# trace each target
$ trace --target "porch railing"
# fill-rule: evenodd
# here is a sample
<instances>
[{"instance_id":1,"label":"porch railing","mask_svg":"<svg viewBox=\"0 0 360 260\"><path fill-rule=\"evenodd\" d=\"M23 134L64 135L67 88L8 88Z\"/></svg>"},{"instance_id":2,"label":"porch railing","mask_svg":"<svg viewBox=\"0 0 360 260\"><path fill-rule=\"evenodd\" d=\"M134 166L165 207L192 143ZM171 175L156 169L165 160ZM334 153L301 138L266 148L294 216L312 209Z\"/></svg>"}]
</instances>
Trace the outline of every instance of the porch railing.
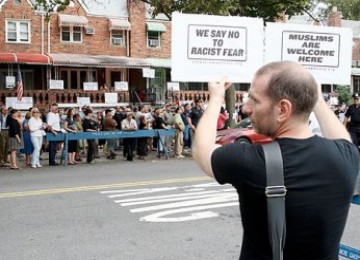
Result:
<instances>
[{"instance_id":1,"label":"porch railing","mask_svg":"<svg viewBox=\"0 0 360 260\"><path fill-rule=\"evenodd\" d=\"M33 106L40 108L49 108L52 103L63 103L74 104L74 107L77 103L77 97L90 97L91 103L105 103L105 92L101 91L94 91L72 90L25 90L23 97L33 97ZM174 103L178 101L182 103L187 102L191 102L196 99L200 98L206 102L209 100L209 91L179 91L177 92L168 93L168 98ZM131 103L131 96L127 90L123 92L116 92L118 95L118 103ZM17 94L15 90L0 90L0 100L5 104L6 97L16 97ZM155 105L153 96L149 95L144 95L142 102L150 104ZM235 104L241 103L243 91L235 91Z\"/></svg>"}]
</instances>

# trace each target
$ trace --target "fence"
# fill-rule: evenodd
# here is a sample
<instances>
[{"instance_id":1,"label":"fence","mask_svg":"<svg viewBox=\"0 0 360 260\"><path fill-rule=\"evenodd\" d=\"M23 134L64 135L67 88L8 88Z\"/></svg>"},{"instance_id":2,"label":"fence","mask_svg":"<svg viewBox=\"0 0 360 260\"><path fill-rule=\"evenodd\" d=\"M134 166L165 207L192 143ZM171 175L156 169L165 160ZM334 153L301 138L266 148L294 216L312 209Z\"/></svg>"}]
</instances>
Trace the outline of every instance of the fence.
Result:
<instances>
[{"instance_id":1,"label":"fence","mask_svg":"<svg viewBox=\"0 0 360 260\"><path fill-rule=\"evenodd\" d=\"M92 132L70 133L64 133L60 132L56 137L53 133L48 133L47 136L48 141L57 141L64 142L64 147L62 151L62 154L61 158L64 159L64 164L67 165L68 163L68 140L80 140L103 139L120 139L127 138L158 137L160 141L162 146L165 147L162 141L161 136L172 136L176 133L174 129L167 129L169 130L161 129L153 129L151 130L147 130L125 131L102 131ZM164 147L165 156L168 160L168 151Z\"/></svg>"},{"instance_id":2,"label":"fence","mask_svg":"<svg viewBox=\"0 0 360 260\"><path fill-rule=\"evenodd\" d=\"M360 250L355 248L354 248L341 244L340 246L339 255L347 259L353 259L360 260ZM360 205L360 195L353 197L352 203L359 205Z\"/></svg>"}]
</instances>

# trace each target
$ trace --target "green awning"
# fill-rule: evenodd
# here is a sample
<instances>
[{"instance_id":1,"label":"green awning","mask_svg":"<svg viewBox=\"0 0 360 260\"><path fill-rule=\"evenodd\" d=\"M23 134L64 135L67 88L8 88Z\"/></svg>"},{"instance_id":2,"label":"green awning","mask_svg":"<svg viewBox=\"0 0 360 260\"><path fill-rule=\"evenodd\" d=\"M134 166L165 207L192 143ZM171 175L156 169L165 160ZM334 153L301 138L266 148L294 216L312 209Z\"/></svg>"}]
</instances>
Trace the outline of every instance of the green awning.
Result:
<instances>
[{"instance_id":1,"label":"green awning","mask_svg":"<svg viewBox=\"0 0 360 260\"><path fill-rule=\"evenodd\" d=\"M164 24L163 23L153 22L146 22L146 27L147 31L166 32L166 28Z\"/></svg>"},{"instance_id":2,"label":"green awning","mask_svg":"<svg viewBox=\"0 0 360 260\"><path fill-rule=\"evenodd\" d=\"M146 61L147 62L151 64L151 67L160 68L171 68L171 59L167 59L163 58L164 59L158 58L147 58Z\"/></svg>"}]
</instances>

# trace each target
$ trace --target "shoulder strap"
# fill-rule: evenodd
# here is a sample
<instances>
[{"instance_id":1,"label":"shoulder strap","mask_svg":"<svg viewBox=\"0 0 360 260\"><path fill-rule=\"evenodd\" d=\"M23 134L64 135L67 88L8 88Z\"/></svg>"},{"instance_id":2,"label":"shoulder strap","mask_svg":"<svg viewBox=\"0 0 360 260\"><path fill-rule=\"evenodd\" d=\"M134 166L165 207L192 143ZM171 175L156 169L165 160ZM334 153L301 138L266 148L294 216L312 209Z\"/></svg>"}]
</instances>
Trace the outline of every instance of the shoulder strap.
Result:
<instances>
[{"instance_id":1,"label":"shoulder strap","mask_svg":"<svg viewBox=\"0 0 360 260\"><path fill-rule=\"evenodd\" d=\"M286 231L285 202L286 188L284 184L283 162L280 147L277 141L265 145L263 145L266 167L266 186L265 193L267 197L268 224L270 244L272 248L273 260L283 260L283 250L285 242Z\"/></svg>"}]
</instances>

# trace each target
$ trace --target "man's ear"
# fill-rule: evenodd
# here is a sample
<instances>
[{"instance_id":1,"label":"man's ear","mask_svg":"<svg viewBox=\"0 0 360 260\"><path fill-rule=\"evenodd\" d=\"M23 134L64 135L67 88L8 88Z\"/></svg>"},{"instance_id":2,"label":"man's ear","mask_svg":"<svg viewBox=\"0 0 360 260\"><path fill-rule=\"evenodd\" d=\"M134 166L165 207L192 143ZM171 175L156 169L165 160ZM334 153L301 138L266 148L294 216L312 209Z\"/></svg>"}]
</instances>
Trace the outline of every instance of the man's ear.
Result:
<instances>
[{"instance_id":1,"label":"man's ear","mask_svg":"<svg viewBox=\"0 0 360 260\"><path fill-rule=\"evenodd\" d=\"M286 99L283 99L279 101L278 106L279 110L278 119L279 122L282 122L286 120L291 116L292 112L292 105L290 101Z\"/></svg>"}]
</instances>

